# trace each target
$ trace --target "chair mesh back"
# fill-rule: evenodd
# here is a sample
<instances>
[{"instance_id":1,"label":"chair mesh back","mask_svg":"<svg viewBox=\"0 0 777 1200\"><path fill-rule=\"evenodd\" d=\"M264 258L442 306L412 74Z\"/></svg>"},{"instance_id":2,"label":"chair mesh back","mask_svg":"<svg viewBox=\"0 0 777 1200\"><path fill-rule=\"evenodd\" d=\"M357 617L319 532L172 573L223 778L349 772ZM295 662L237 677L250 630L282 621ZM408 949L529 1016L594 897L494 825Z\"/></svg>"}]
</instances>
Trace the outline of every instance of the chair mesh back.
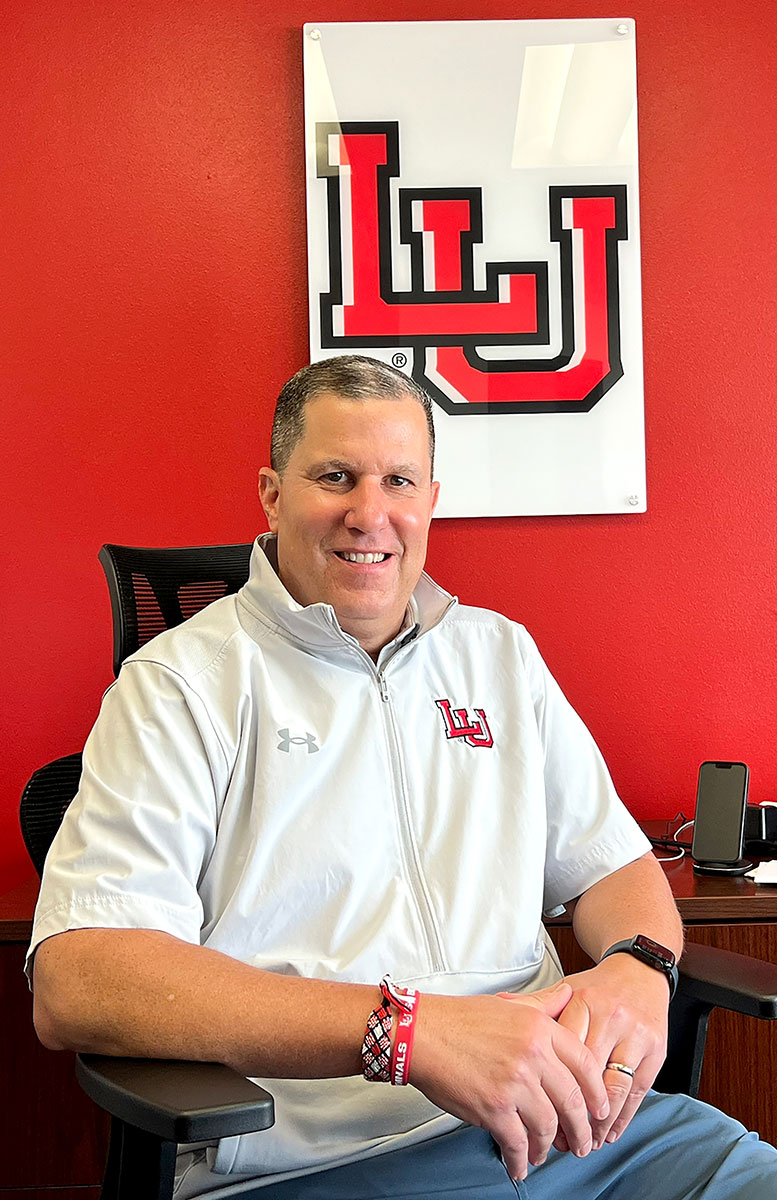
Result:
<instances>
[{"instance_id":1,"label":"chair mesh back","mask_svg":"<svg viewBox=\"0 0 777 1200\"><path fill-rule=\"evenodd\" d=\"M64 813L78 790L82 766L82 757L80 752L56 759L37 770L29 780L23 792L20 805L20 823L25 844L37 872L40 877L49 847L61 823Z\"/></svg>"},{"instance_id":2,"label":"chair mesh back","mask_svg":"<svg viewBox=\"0 0 777 1200\"><path fill-rule=\"evenodd\" d=\"M112 605L114 637L114 673L118 674L121 664L125 658L165 629L176 626L213 601L238 590L247 580L253 543L183 548L142 548L105 544L99 552L99 559L106 573Z\"/></svg>"}]
</instances>

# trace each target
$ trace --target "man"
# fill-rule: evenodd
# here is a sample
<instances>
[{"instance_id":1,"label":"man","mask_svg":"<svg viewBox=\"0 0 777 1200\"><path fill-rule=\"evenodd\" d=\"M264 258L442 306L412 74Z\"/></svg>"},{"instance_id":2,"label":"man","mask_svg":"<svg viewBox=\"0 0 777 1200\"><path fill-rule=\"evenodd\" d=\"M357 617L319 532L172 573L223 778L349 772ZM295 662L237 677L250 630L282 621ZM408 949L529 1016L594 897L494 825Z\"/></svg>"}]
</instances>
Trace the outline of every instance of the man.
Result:
<instances>
[{"instance_id":1,"label":"man","mask_svg":"<svg viewBox=\"0 0 777 1200\"><path fill-rule=\"evenodd\" d=\"M267 1081L277 1100L275 1129L183 1152L177 1196L342 1197L502 1197L610 1196L774 1198L777 1154L713 1111L683 1099L646 1096L663 1058L672 974L629 952L638 933L679 955L682 930L665 880L642 835L618 800L591 736L564 700L524 629L494 613L460 606L422 572L435 500L431 402L412 382L383 364L350 356L305 368L283 389L276 409L270 467L260 471L260 497L272 531L256 544L248 585L132 655L109 693L86 748L82 784L47 864L33 937L36 1028L47 1046L105 1053L217 1060ZM598 966L564 980L543 935L541 913L577 896L575 934ZM387 970L397 983L377 987Z\"/></svg>"}]
</instances>

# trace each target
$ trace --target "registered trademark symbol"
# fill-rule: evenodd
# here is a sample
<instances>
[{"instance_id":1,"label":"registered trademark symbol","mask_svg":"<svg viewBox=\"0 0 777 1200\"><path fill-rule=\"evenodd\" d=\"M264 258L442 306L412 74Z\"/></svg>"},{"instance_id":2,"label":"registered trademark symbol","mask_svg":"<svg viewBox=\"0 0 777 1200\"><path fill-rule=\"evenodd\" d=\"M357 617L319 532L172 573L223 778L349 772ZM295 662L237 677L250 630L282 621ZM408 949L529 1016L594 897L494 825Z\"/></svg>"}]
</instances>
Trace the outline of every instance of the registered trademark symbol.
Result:
<instances>
[{"instance_id":1,"label":"registered trademark symbol","mask_svg":"<svg viewBox=\"0 0 777 1200\"><path fill-rule=\"evenodd\" d=\"M399 352L392 355L392 364L397 368L402 368L406 366L407 362L407 356L403 353Z\"/></svg>"}]
</instances>

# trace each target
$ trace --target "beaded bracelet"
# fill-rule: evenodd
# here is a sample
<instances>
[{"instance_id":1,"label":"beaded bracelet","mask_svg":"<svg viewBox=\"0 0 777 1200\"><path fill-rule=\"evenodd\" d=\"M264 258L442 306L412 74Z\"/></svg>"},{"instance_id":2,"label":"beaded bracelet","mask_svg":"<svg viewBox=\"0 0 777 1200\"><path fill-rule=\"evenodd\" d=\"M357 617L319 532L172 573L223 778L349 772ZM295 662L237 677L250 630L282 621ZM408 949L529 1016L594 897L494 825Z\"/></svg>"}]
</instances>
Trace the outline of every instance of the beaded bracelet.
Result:
<instances>
[{"instance_id":1,"label":"beaded bracelet","mask_svg":"<svg viewBox=\"0 0 777 1200\"><path fill-rule=\"evenodd\" d=\"M368 1081L387 1082L400 1086L407 1084L413 1046L419 994L416 990L397 988L386 974L381 982L380 987L383 997L382 1003L370 1014L362 1047L363 1074ZM392 1050L392 1008L396 1008L400 1014L397 1027L397 1032Z\"/></svg>"}]
</instances>

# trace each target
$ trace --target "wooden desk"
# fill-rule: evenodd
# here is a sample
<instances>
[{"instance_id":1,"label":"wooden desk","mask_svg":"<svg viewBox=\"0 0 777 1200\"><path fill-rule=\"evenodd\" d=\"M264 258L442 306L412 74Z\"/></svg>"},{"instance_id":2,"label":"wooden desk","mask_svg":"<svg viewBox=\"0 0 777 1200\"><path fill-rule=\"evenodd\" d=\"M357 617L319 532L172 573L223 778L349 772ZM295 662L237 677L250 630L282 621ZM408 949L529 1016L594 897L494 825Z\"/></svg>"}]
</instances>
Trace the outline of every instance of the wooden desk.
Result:
<instances>
[{"instance_id":1,"label":"wooden desk","mask_svg":"<svg viewBox=\"0 0 777 1200\"><path fill-rule=\"evenodd\" d=\"M9 1105L0 1128L0 1200L81 1200L97 1200L107 1146L108 1119L80 1090L75 1080L72 1054L48 1052L37 1042L32 1025L32 1001L21 974L38 886L35 878L0 899L0 1010L3 1014L1 1050ZM777 1118L772 1110L771 1083L777 1079L777 1022L760 1022L717 1011L712 1014L702 1082L702 1098L724 1109L771 1141L777 1141ZM749 880L694 876L689 858L665 868L686 926L688 939L777 961L777 888L758 888ZM567 971L581 970L589 963L573 938L570 913L548 924Z\"/></svg>"},{"instance_id":2,"label":"wooden desk","mask_svg":"<svg viewBox=\"0 0 777 1200\"><path fill-rule=\"evenodd\" d=\"M711 1015L699 1097L731 1114L770 1142L777 1145L777 1117L772 1095L777 1076L777 1022L759 1021L715 1010ZM777 888L759 886L746 879L695 875L688 854L684 860L666 864L664 868L686 928L686 940L719 947L777 963ZM570 912L548 924L566 971L582 970L590 963L573 938Z\"/></svg>"}]
</instances>

